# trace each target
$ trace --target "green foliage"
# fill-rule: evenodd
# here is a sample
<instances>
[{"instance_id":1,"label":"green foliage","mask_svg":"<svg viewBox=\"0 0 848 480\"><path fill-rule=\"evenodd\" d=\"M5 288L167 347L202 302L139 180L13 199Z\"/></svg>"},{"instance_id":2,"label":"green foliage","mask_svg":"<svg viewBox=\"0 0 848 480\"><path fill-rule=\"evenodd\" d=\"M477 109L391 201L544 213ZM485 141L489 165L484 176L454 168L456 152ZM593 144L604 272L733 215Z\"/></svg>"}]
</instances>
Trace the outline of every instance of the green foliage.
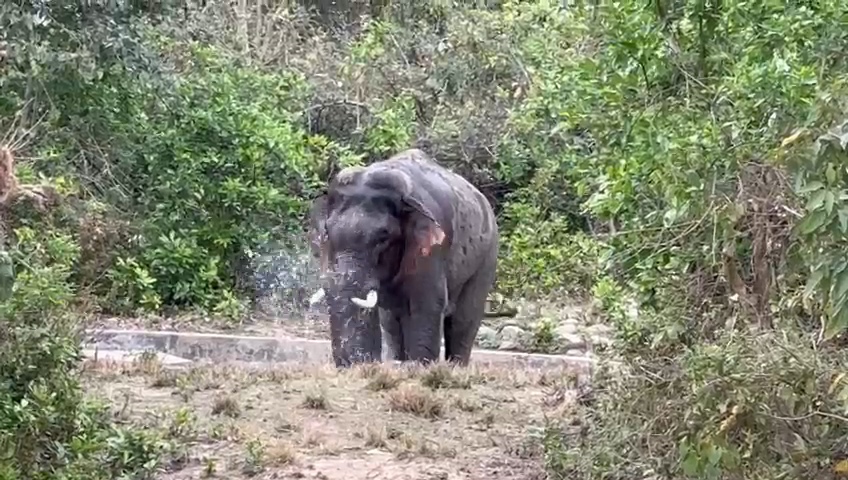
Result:
<instances>
[{"instance_id":1,"label":"green foliage","mask_svg":"<svg viewBox=\"0 0 848 480\"><path fill-rule=\"evenodd\" d=\"M518 219L501 247L504 251L500 264L498 287L505 292L532 297L558 292L568 295L584 295L592 285L600 267L599 258L601 247L598 241L580 232L574 234L574 227L560 217L543 219L537 207L518 202L507 204L506 217Z\"/></svg>"},{"instance_id":2,"label":"green foliage","mask_svg":"<svg viewBox=\"0 0 848 480\"><path fill-rule=\"evenodd\" d=\"M145 238L137 248L138 257L125 262L136 262L142 269L134 268L135 280L116 271L113 278L143 282L137 285L118 285L122 289L136 289L144 305L155 308L157 303L218 308L217 299L232 297L233 273L248 251L258 249L275 234L284 236L298 231L307 200L302 195L318 181L315 175L317 147L295 123L303 84L297 77L286 74L265 74L231 65L207 49L196 49L189 57L193 65L191 70L183 72L167 108L158 115L147 118L133 130L143 132L145 140L128 173L132 176L136 211L146 217L141 228Z\"/></svg>"},{"instance_id":3,"label":"green foliage","mask_svg":"<svg viewBox=\"0 0 848 480\"><path fill-rule=\"evenodd\" d=\"M592 293L615 328L621 371L595 376L596 402L583 413L588 419L582 440L552 428L547 443L550 470L562 478L627 478L651 474L666 478L797 478L828 475L845 447L844 400L837 385L841 353L817 345L810 332L809 314L821 315L825 340L844 331L840 277L844 267L840 216L844 146L840 105L845 97L846 66L837 52L846 47L845 12L839 2L804 3L692 2L621 3L560 13L564 28L541 48L524 50L527 68L534 67L539 87L514 117L525 131L561 132L582 131L591 137L590 148L560 154L549 140L525 142L534 149L550 151L587 216L608 225L600 255ZM752 320L761 328L780 326L781 335L747 327ZM812 153L807 138L818 139Z\"/></svg>"},{"instance_id":4,"label":"green foliage","mask_svg":"<svg viewBox=\"0 0 848 480\"><path fill-rule=\"evenodd\" d=\"M66 311L75 293L71 278L73 267L79 256L79 247L71 236L55 232L39 232L27 227L15 229L10 257L17 267L17 277L12 296L0 302L1 333L0 338L0 431L0 451L4 452L0 465L0 475L7 479L72 479L153 478L172 446L156 438L155 434L113 425L107 408L87 399L79 382L78 373L82 356L77 319Z\"/></svg>"},{"instance_id":5,"label":"green foliage","mask_svg":"<svg viewBox=\"0 0 848 480\"><path fill-rule=\"evenodd\" d=\"M87 53L98 44L119 36L131 55L120 60L109 54L92 58L91 77L81 78L50 70L54 57L27 50L28 44L22 44L8 80L13 88L6 90L11 105L17 105L11 95L27 90L14 79L40 74L48 84L61 77L64 87L48 93L50 103L36 94L33 110L43 109L54 135L41 138L32 147L38 159L37 168L70 184L70 193L107 202L121 211L136 235L110 246L93 286L107 309L128 312L138 308L155 311L163 306L198 307L237 316L244 310L237 293L239 270L249 261L248 252L260 250L270 241L297 242L310 192L318 185L317 171L325 165L321 156L345 150L306 133L301 123L309 89L304 79L293 70L271 72L248 66L218 50L172 36L167 28L156 28L115 11L87 10L82 18L100 28L91 34L71 30L77 44L59 44L52 26L36 30L48 48L56 52L76 47L74 54ZM29 13L23 8L6 17L11 27L25 30ZM388 120L383 130L390 136L400 121ZM92 157L80 167L74 158Z\"/></svg>"},{"instance_id":6,"label":"green foliage","mask_svg":"<svg viewBox=\"0 0 848 480\"><path fill-rule=\"evenodd\" d=\"M414 106L414 100L408 96L390 99L375 115L376 119L375 124L369 128L366 134L366 148L377 158L386 158L392 154L407 148L412 144L412 137L415 117Z\"/></svg>"},{"instance_id":7,"label":"green foliage","mask_svg":"<svg viewBox=\"0 0 848 480\"><path fill-rule=\"evenodd\" d=\"M845 243L848 238L848 191L843 168L848 144L847 124L844 122L815 139L815 155L805 155L801 172L798 177L800 185L797 193L806 200L804 217L797 226L798 235L804 240L806 263L812 267L804 290L805 299L814 301L822 307L822 322L824 337L830 339L848 328L848 309L844 306L848 298L848 258L845 254ZM805 132L798 132L796 138Z\"/></svg>"},{"instance_id":8,"label":"green foliage","mask_svg":"<svg viewBox=\"0 0 848 480\"><path fill-rule=\"evenodd\" d=\"M554 431L547 443L551 473L622 478L643 475L773 478L802 467L821 473L829 454L839 451L836 391L822 390L836 363L808 348L812 329L833 342L848 328L848 274L844 243L848 227L844 168L848 13L841 2L658 1L613 3L506 1L480 9L462 3L393 2L368 8L374 16L340 32L294 8L273 5L279 15L211 0L204 11L72 2L51 7L51 22L41 22L28 1L0 6L0 27L12 44L0 72L0 123L27 134L17 177L26 182L50 181L70 201L57 216L13 218L17 238L14 295L0 305L0 313L56 318L51 309L69 302L77 285L93 291L107 311L202 308L237 321L249 313L250 278L279 268L299 270L292 258L304 245L303 218L309 199L329 174L347 165L368 163L414 145L426 149L481 188L498 210L502 240L497 289L517 297L592 295L616 330L616 351L630 371L651 371L650 377L596 378L602 397L591 412L590 436L573 449ZM162 450L141 437L126 436L118 443L135 452L115 467L147 471ZM61 335L47 343L48 363L74 362ZM754 339L746 324L785 329L791 345L768 333ZM550 347L554 324L541 321L534 337L539 348ZM709 429L733 415L747 423L733 435ZM790 388L796 407L784 398L789 371L807 380ZM649 441L634 444L627 435L649 431ZM2 264L0 294L12 283ZM23 346L42 339L21 333ZM809 406L821 395L825 406Z\"/></svg>"},{"instance_id":9,"label":"green foliage","mask_svg":"<svg viewBox=\"0 0 848 480\"><path fill-rule=\"evenodd\" d=\"M770 478L831 478L833 469L848 447L848 425L844 416L848 403L848 385L842 368L848 359L844 352L830 351L825 356L813 347L808 336L794 332L757 334L750 331L726 332L714 342L705 342L679 355L632 360L620 369L608 364L598 369L596 381L605 387L594 392L593 403L576 411L577 425L551 424L546 439L546 462L556 478L596 478L625 479L650 474L665 478L765 479Z\"/></svg>"}]
</instances>

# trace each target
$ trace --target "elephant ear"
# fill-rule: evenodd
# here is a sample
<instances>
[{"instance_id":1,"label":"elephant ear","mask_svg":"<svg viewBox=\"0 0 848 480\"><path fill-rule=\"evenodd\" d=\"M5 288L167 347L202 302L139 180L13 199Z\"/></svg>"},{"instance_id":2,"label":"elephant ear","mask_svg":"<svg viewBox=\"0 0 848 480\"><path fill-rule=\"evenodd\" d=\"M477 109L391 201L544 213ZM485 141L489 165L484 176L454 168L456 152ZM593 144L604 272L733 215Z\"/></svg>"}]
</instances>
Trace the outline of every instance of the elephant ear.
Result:
<instances>
[{"instance_id":1,"label":"elephant ear","mask_svg":"<svg viewBox=\"0 0 848 480\"><path fill-rule=\"evenodd\" d=\"M435 246L443 244L445 237L445 232L430 210L426 207L422 201L412 194L408 194L403 197L403 201L410 210L405 227L407 238L411 240L411 244L416 248L412 251L406 253L411 254L416 257L428 257Z\"/></svg>"},{"instance_id":2,"label":"elephant ear","mask_svg":"<svg viewBox=\"0 0 848 480\"><path fill-rule=\"evenodd\" d=\"M340 194L338 189L356 182L366 169L360 166L351 166L343 169L334 177L330 183L329 193L319 196L313 200L310 212L309 227L309 234L310 246L314 257L320 258L321 271L325 272L329 269L330 249L326 226L334 201Z\"/></svg>"},{"instance_id":3,"label":"elephant ear","mask_svg":"<svg viewBox=\"0 0 848 480\"><path fill-rule=\"evenodd\" d=\"M370 186L377 188L383 188L399 193L402 205L401 214L406 244L399 274L406 275L414 272L420 259L430 255L433 248L444 243L446 236L444 231L433 212L428 206L423 192L415 188L409 175L397 168L372 172L367 180Z\"/></svg>"}]
</instances>

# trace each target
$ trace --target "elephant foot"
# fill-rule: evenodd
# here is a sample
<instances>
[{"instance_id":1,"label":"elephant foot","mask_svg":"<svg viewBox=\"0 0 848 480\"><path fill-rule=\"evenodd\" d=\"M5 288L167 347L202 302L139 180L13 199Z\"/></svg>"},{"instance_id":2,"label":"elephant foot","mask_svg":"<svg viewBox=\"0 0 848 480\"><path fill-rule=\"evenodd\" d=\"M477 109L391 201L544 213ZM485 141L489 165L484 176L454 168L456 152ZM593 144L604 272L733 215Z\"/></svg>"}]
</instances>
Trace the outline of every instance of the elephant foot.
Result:
<instances>
[{"instance_id":1,"label":"elephant foot","mask_svg":"<svg viewBox=\"0 0 848 480\"><path fill-rule=\"evenodd\" d=\"M342 357L340 356L334 356L334 362L336 367L340 369L346 369L358 364L375 363L382 363L382 359L381 356L373 356L369 354L363 354L359 355Z\"/></svg>"}]
</instances>

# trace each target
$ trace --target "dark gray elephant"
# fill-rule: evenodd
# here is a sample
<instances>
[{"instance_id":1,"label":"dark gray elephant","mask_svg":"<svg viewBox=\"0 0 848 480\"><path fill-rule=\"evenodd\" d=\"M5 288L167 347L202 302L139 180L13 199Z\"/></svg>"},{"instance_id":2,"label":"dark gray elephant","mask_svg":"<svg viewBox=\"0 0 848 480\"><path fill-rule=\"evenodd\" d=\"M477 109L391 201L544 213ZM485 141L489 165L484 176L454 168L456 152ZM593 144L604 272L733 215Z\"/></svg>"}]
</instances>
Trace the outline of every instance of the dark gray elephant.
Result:
<instances>
[{"instance_id":1,"label":"dark gray elephant","mask_svg":"<svg viewBox=\"0 0 848 480\"><path fill-rule=\"evenodd\" d=\"M461 176L442 167L420 150L412 149L366 167L347 167L330 182L328 193L314 200L310 223L310 240L327 281L311 300L316 301L326 296L330 314L333 359L338 367L382 359L382 327L395 360L427 363L438 359L443 331L447 360L466 366L483 317L487 296L494 283L498 255L499 233L493 209L482 193Z\"/></svg>"}]
</instances>

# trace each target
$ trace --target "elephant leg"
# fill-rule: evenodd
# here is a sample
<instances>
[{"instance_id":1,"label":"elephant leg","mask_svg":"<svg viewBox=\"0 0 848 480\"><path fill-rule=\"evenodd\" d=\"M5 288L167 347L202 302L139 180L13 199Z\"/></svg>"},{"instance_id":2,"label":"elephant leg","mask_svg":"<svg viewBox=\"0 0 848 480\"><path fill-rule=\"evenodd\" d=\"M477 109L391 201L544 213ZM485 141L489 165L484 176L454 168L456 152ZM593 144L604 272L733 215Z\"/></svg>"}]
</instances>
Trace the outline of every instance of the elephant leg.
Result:
<instances>
[{"instance_id":1,"label":"elephant leg","mask_svg":"<svg viewBox=\"0 0 848 480\"><path fill-rule=\"evenodd\" d=\"M416 288L409 295L409 309L407 314L402 316L400 322L405 359L422 363L427 363L439 360L441 348L442 324L446 306L448 301L445 280L439 271L434 271L424 278L420 278Z\"/></svg>"},{"instance_id":2,"label":"elephant leg","mask_svg":"<svg viewBox=\"0 0 848 480\"><path fill-rule=\"evenodd\" d=\"M401 319L404 360L426 363L438 361L441 349L441 324L443 316L442 309L427 308L419 303L417 310L415 306L410 309L414 312Z\"/></svg>"},{"instance_id":3,"label":"elephant leg","mask_svg":"<svg viewBox=\"0 0 848 480\"><path fill-rule=\"evenodd\" d=\"M406 357L403 342L403 336L401 328L400 316L389 310L380 308L380 323L383 331L386 335L386 342L391 354L393 360L400 361L405 361Z\"/></svg>"},{"instance_id":4,"label":"elephant leg","mask_svg":"<svg viewBox=\"0 0 848 480\"><path fill-rule=\"evenodd\" d=\"M451 316L445 319L444 331L445 341L445 356L447 361L464 365L468 364L474 343L485 312L485 306L488 294L494 283L496 266L496 256L493 256L465 285L457 299L456 306Z\"/></svg>"},{"instance_id":5,"label":"elephant leg","mask_svg":"<svg viewBox=\"0 0 848 480\"><path fill-rule=\"evenodd\" d=\"M369 317L368 324L368 333L365 335L369 342L367 350L371 362L382 362L382 333L380 325L379 311L372 311L368 313Z\"/></svg>"}]
</instances>

